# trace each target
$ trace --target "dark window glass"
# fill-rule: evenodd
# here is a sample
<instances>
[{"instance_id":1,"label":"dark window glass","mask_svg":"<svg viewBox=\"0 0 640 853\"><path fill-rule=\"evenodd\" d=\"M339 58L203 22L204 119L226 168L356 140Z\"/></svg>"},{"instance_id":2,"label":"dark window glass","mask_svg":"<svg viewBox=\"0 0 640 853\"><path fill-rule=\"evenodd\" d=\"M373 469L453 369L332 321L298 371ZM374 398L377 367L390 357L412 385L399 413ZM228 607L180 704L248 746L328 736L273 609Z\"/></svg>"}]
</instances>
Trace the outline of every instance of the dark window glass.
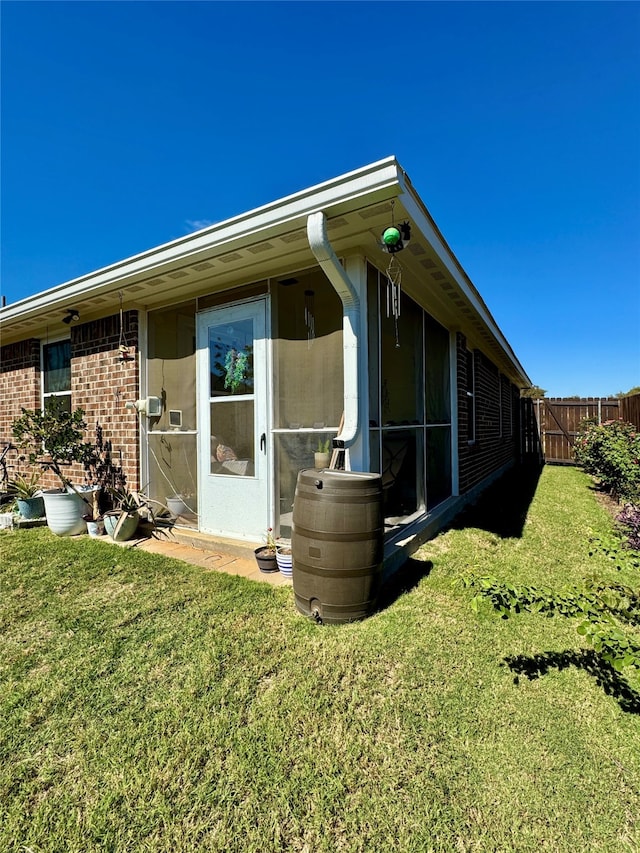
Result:
<instances>
[{"instance_id":1,"label":"dark window glass","mask_svg":"<svg viewBox=\"0 0 640 853\"><path fill-rule=\"evenodd\" d=\"M43 350L43 358L44 394L67 392L71 390L71 362L70 339L44 345Z\"/></svg>"}]
</instances>

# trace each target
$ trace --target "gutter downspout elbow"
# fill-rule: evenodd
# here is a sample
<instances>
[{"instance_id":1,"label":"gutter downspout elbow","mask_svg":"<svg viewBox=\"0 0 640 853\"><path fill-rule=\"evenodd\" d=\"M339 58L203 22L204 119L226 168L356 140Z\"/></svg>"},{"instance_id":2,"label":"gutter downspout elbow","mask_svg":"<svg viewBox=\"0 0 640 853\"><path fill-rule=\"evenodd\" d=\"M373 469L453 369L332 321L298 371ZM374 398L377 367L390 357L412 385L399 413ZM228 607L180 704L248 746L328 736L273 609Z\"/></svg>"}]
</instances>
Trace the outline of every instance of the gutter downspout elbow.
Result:
<instances>
[{"instance_id":1,"label":"gutter downspout elbow","mask_svg":"<svg viewBox=\"0 0 640 853\"><path fill-rule=\"evenodd\" d=\"M307 221L307 235L310 247L317 261L342 301L343 307L343 359L344 381L344 418L343 429L338 436L346 449L355 443L359 427L358 420L360 406L358 388L359 352L360 300L356 289L340 263L328 239L325 212L319 211L309 215Z\"/></svg>"}]
</instances>

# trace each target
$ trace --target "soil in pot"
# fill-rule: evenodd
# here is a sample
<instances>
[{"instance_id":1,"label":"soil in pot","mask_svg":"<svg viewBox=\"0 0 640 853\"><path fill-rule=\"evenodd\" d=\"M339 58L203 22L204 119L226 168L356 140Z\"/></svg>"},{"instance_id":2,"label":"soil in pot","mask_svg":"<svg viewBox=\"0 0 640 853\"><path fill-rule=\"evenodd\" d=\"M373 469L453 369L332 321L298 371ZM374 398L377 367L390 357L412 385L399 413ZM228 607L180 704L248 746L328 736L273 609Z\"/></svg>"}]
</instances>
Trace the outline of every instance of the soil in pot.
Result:
<instances>
[{"instance_id":1,"label":"soil in pot","mask_svg":"<svg viewBox=\"0 0 640 853\"><path fill-rule=\"evenodd\" d=\"M262 546L254 550L254 552L260 571L267 573L277 572L278 568L275 551L274 552L265 546Z\"/></svg>"}]
</instances>

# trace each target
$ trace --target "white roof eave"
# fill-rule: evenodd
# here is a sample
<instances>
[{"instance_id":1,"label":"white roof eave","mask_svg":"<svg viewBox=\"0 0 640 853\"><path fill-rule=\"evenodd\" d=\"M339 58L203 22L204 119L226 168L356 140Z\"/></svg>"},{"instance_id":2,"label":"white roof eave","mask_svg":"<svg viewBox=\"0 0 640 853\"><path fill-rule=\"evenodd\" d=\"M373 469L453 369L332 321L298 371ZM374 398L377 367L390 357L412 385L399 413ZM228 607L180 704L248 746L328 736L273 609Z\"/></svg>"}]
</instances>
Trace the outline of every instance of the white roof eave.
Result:
<instances>
[{"instance_id":1,"label":"white roof eave","mask_svg":"<svg viewBox=\"0 0 640 853\"><path fill-rule=\"evenodd\" d=\"M41 292L0 309L0 323L6 324L31 318L42 311L56 308L57 304L68 304L83 297L117 285L126 288L127 281L151 274L158 274L164 267L187 260L191 257L223 246L236 249L256 239L267 239L271 234L306 225L306 217L315 211L345 205L350 208L363 197L397 186L401 170L394 156L375 163L193 233Z\"/></svg>"}]
</instances>

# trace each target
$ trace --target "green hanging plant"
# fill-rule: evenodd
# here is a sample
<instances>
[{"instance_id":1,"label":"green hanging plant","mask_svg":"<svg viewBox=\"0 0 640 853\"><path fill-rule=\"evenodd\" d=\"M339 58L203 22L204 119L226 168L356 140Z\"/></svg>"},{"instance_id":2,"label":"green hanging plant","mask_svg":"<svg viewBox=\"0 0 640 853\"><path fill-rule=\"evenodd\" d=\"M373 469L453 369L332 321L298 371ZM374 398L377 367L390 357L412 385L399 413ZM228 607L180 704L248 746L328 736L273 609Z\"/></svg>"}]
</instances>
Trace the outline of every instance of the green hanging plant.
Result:
<instances>
[{"instance_id":1,"label":"green hanging plant","mask_svg":"<svg viewBox=\"0 0 640 853\"><path fill-rule=\"evenodd\" d=\"M248 364L248 358L247 354L232 347L226 354L224 367L226 373L224 385L224 389L230 389L233 393L237 391L241 384L245 381Z\"/></svg>"}]
</instances>

